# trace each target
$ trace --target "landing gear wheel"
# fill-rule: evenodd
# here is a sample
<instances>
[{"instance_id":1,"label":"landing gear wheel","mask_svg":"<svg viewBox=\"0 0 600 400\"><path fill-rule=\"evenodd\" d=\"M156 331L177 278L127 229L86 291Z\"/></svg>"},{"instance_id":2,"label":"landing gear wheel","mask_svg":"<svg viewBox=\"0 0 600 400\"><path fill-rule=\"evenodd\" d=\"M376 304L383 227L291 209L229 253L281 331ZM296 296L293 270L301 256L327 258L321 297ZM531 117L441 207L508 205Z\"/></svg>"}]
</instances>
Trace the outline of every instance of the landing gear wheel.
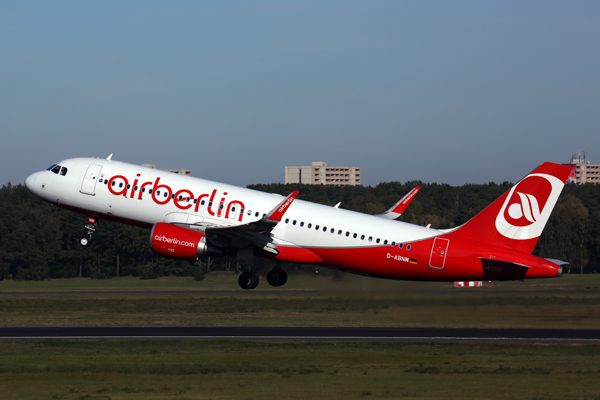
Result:
<instances>
[{"instance_id":1,"label":"landing gear wheel","mask_svg":"<svg viewBox=\"0 0 600 400\"><path fill-rule=\"evenodd\" d=\"M92 237L92 235L95 231L96 225L97 225L97 221L95 217L88 217L88 225L85 226L86 230L87 228L87 233L85 237L81 238L80 242L81 246L87 246Z\"/></svg>"},{"instance_id":2,"label":"landing gear wheel","mask_svg":"<svg viewBox=\"0 0 600 400\"><path fill-rule=\"evenodd\" d=\"M247 290L253 289L257 287L259 282L259 280L258 276L253 273L249 272L244 272L239 276L238 281L238 283L241 288Z\"/></svg>"},{"instance_id":3,"label":"landing gear wheel","mask_svg":"<svg viewBox=\"0 0 600 400\"><path fill-rule=\"evenodd\" d=\"M277 287L284 285L287 281L287 276L286 272L280 269L275 268L268 273L267 278L268 283L272 286Z\"/></svg>"}]
</instances>

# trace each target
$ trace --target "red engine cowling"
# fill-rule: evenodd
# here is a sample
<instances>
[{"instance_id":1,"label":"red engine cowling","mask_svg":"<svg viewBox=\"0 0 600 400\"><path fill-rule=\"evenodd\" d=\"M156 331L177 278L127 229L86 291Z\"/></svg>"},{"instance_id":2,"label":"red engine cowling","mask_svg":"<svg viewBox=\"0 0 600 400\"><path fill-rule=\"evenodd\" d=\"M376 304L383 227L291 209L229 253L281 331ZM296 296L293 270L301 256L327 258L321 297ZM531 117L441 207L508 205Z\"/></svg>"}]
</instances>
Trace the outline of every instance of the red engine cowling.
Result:
<instances>
[{"instance_id":1,"label":"red engine cowling","mask_svg":"<svg viewBox=\"0 0 600 400\"><path fill-rule=\"evenodd\" d=\"M175 258L193 259L204 256L215 256L222 255L221 249L215 248L207 243L205 234L194 230L184 228L166 223L156 223L152 229L150 237L150 246L153 251L160 254Z\"/></svg>"}]
</instances>

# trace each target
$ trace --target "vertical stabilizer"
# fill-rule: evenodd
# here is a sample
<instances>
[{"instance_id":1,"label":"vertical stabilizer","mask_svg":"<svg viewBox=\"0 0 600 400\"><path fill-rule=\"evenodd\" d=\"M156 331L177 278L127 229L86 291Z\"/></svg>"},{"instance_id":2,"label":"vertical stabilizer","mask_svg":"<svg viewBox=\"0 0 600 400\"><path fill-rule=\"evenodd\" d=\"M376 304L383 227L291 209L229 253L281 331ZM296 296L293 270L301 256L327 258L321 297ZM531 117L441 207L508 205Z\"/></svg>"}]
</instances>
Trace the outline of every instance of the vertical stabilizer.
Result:
<instances>
[{"instance_id":1,"label":"vertical stabilizer","mask_svg":"<svg viewBox=\"0 0 600 400\"><path fill-rule=\"evenodd\" d=\"M571 167L550 163L544 163L524 178L507 192L465 224L451 233L458 236L477 241L481 241L498 245L503 245L530 254L533 250L557 201L571 170Z\"/></svg>"}]
</instances>

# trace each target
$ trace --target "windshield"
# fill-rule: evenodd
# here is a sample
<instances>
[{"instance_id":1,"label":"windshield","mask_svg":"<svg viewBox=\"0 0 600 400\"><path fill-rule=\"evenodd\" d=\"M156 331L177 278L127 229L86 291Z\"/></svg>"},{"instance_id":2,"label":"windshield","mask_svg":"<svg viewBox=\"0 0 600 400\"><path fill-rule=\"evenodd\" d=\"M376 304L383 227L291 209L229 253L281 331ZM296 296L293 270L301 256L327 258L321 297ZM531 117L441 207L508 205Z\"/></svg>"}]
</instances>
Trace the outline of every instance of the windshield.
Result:
<instances>
[{"instance_id":1,"label":"windshield","mask_svg":"<svg viewBox=\"0 0 600 400\"><path fill-rule=\"evenodd\" d=\"M67 168L65 167L61 167L60 165L54 164L48 168L46 169L56 174L61 174L59 175L65 176L67 173Z\"/></svg>"}]
</instances>

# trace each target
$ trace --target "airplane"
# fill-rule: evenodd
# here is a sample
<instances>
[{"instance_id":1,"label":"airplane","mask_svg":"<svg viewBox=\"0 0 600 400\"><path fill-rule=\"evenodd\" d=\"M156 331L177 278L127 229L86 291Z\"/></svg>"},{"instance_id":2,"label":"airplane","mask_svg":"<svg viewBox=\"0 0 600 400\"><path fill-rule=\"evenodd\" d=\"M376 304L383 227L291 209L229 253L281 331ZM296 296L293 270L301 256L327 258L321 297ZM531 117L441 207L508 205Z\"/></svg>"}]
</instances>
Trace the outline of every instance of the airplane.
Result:
<instances>
[{"instance_id":1,"label":"airplane","mask_svg":"<svg viewBox=\"0 0 600 400\"><path fill-rule=\"evenodd\" d=\"M260 279L252 269L252 261L256 256L274 260L276 265L267 275L268 284L279 287L287 282L287 275L279 263L284 262L321 265L366 276L401 280L450 281L508 280L561 277L563 261L537 257L531 254L554 207L571 170L565 166L548 162L541 165L465 224L452 229L439 230L394 220L394 215L402 212L406 199L411 200L416 192L412 191L383 215L370 215L296 199L299 192L295 191L286 197L112 160L112 154L107 158L71 158L28 176L25 185L33 194L54 205L88 215L87 235L81 241L82 246L87 244L97 226L97 219L108 219L150 228L150 248L158 254L181 259L196 259L200 257L236 256L244 271L237 280L242 289L255 289Z\"/></svg>"}]
</instances>

